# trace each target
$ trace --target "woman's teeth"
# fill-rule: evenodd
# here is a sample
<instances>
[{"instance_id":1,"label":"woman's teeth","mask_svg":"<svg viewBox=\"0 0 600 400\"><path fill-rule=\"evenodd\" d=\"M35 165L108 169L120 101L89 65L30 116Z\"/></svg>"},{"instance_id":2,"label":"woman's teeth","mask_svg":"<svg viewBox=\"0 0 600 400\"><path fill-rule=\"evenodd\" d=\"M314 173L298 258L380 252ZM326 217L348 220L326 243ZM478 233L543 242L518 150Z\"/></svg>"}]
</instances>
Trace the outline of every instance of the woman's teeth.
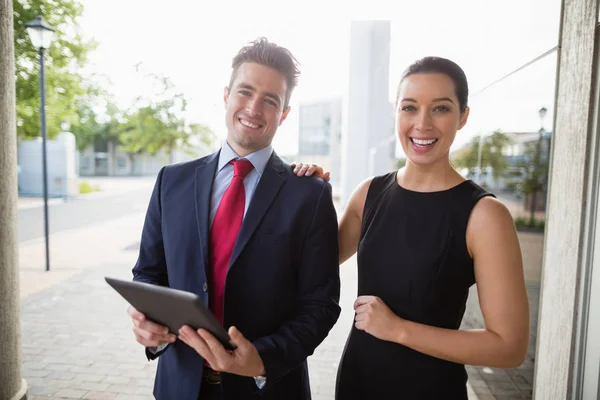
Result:
<instances>
[{"instance_id":1,"label":"woman's teeth","mask_svg":"<svg viewBox=\"0 0 600 400\"><path fill-rule=\"evenodd\" d=\"M416 145L420 147L424 147L429 146L437 142L437 139L425 140L418 139L414 138L410 138L411 141Z\"/></svg>"}]
</instances>

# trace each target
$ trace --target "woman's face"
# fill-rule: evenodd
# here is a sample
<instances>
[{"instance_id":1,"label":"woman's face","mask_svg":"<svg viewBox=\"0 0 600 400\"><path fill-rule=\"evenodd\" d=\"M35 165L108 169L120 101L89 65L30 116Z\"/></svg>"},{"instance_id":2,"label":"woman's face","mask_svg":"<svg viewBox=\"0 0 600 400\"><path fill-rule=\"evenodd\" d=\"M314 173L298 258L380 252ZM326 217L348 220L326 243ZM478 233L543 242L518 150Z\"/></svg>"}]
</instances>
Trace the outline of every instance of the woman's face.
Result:
<instances>
[{"instance_id":1,"label":"woman's face","mask_svg":"<svg viewBox=\"0 0 600 400\"><path fill-rule=\"evenodd\" d=\"M454 140L457 131L465 125L469 112L468 107L462 114L455 90L455 85L450 77L442 73L418 73L406 77L400 85L396 115L398 133L400 142L408 160L418 165L428 165L447 160L449 156L449 150Z\"/></svg>"}]
</instances>

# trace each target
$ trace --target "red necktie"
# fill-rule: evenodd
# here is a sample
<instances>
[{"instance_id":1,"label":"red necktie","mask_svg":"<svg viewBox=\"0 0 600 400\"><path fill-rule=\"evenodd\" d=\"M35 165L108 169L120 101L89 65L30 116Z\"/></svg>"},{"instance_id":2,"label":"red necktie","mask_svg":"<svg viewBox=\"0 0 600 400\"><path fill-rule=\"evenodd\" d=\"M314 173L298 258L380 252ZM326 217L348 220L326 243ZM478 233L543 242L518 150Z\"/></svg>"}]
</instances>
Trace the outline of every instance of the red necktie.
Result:
<instances>
[{"instance_id":1,"label":"red necktie","mask_svg":"<svg viewBox=\"0 0 600 400\"><path fill-rule=\"evenodd\" d=\"M221 324L223 324L223 298L225 282L230 260L237 237L242 224L245 207L245 191L243 182L245 177L253 168L252 162L244 159L229 162L234 165L234 174L230 184L224 193L215 215L210 235L211 251L210 302L213 312Z\"/></svg>"}]
</instances>

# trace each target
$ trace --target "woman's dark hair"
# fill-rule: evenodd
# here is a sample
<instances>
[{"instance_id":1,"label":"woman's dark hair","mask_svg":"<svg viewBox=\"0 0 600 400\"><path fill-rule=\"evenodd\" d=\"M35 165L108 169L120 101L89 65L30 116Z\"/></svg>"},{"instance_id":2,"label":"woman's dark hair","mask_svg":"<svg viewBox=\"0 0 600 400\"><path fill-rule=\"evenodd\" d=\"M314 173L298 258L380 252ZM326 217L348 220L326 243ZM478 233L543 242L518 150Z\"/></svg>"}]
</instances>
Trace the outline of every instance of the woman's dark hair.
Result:
<instances>
[{"instance_id":1,"label":"woman's dark hair","mask_svg":"<svg viewBox=\"0 0 600 400\"><path fill-rule=\"evenodd\" d=\"M439 73L447 75L453 81L455 88L455 93L459 102L459 105L461 113L465 111L468 105L468 84L466 76L462 68L452 61L439 57L429 57L425 57L411 64L404 72L398 86L396 104L398 101L400 86L405 79L411 75L426 73Z\"/></svg>"}]
</instances>

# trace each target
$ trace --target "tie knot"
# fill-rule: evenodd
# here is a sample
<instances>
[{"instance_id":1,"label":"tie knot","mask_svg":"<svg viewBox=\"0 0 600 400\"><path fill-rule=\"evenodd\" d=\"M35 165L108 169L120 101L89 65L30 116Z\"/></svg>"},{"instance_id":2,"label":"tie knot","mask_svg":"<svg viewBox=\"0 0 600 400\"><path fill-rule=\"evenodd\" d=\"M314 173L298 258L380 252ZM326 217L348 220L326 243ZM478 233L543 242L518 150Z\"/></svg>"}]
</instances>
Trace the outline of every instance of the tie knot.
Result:
<instances>
[{"instance_id":1,"label":"tie knot","mask_svg":"<svg viewBox=\"0 0 600 400\"><path fill-rule=\"evenodd\" d=\"M243 180L249 172L253 169L253 165L252 164L249 160L244 159L240 159L238 160L234 160L230 163L232 163L234 167L234 176L240 176Z\"/></svg>"}]
</instances>

